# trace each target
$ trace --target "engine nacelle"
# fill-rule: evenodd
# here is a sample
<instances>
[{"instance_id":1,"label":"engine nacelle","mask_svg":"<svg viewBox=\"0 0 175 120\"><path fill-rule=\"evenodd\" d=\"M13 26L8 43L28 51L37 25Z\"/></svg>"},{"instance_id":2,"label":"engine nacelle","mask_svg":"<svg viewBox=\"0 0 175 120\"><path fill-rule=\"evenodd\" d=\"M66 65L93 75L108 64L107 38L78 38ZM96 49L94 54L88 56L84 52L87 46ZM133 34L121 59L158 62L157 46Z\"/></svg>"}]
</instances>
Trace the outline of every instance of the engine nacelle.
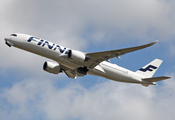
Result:
<instances>
[{"instance_id":1,"label":"engine nacelle","mask_svg":"<svg viewBox=\"0 0 175 120\"><path fill-rule=\"evenodd\" d=\"M86 57L84 53L79 51L73 50L69 50L68 54L68 58L73 59L75 61L80 62L84 62L86 59Z\"/></svg>"},{"instance_id":2,"label":"engine nacelle","mask_svg":"<svg viewBox=\"0 0 175 120\"><path fill-rule=\"evenodd\" d=\"M58 65L58 63L50 62L45 62L43 66L43 70L49 72L50 73L57 74L62 71L61 70L59 63Z\"/></svg>"}]
</instances>

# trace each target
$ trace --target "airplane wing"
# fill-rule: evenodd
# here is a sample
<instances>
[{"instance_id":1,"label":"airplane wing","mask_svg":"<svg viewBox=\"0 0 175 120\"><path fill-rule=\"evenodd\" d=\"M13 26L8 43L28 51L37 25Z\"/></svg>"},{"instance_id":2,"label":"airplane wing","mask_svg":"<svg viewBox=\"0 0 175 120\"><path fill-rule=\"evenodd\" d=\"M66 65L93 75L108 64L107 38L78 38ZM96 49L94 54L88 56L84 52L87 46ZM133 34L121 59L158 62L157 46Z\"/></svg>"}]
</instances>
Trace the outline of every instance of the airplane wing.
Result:
<instances>
[{"instance_id":1,"label":"airplane wing","mask_svg":"<svg viewBox=\"0 0 175 120\"><path fill-rule=\"evenodd\" d=\"M87 61L86 60L85 64L87 67L92 68L93 68L97 65L103 61L107 60L107 61L112 58L115 57L119 58L120 60L120 57L118 57L127 53L142 49L153 45L157 42L159 41L153 41L155 42L151 42L151 43L139 46L133 47L128 48L120 49L113 50L100 52L86 53L86 56L91 59Z\"/></svg>"}]
</instances>

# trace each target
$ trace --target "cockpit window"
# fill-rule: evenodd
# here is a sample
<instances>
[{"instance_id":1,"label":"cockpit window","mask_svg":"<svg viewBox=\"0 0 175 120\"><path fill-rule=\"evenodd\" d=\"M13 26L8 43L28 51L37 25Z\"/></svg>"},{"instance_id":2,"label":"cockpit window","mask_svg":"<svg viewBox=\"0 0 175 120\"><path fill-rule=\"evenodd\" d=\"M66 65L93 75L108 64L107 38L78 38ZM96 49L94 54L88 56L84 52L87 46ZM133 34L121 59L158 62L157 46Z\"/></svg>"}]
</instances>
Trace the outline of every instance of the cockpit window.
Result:
<instances>
[{"instance_id":1,"label":"cockpit window","mask_svg":"<svg viewBox=\"0 0 175 120\"><path fill-rule=\"evenodd\" d=\"M12 34L9 36L13 36L17 37L17 34Z\"/></svg>"}]
</instances>

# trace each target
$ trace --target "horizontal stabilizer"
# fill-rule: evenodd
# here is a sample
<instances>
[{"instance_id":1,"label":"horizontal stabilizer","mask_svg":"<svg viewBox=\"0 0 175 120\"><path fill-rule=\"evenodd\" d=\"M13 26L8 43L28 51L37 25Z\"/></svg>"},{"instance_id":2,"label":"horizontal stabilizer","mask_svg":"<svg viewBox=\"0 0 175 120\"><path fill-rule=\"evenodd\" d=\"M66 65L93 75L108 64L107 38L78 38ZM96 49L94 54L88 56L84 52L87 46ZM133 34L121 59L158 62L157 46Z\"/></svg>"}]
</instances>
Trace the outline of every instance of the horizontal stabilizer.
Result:
<instances>
[{"instance_id":1,"label":"horizontal stabilizer","mask_svg":"<svg viewBox=\"0 0 175 120\"><path fill-rule=\"evenodd\" d=\"M143 80L149 82L155 82L160 81L171 78L172 77L163 76L161 77L146 78L142 79Z\"/></svg>"}]
</instances>

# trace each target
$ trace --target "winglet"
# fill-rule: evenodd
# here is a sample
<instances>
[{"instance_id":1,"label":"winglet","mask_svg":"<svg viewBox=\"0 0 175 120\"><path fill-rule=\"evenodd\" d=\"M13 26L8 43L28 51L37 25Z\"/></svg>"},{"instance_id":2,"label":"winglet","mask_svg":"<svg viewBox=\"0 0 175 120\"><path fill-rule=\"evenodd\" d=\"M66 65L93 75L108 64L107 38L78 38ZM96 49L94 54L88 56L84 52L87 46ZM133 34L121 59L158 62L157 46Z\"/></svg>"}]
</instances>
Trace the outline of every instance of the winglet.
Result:
<instances>
[{"instance_id":1,"label":"winglet","mask_svg":"<svg viewBox=\"0 0 175 120\"><path fill-rule=\"evenodd\" d=\"M158 40L155 41L148 44L146 45L151 46L158 42Z\"/></svg>"},{"instance_id":2,"label":"winglet","mask_svg":"<svg viewBox=\"0 0 175 120\"><path fill-rule=\"evenodd\" d=\"M157 43L159 41L157 40L153 42Z\"/></svg>"}]
</instances>

